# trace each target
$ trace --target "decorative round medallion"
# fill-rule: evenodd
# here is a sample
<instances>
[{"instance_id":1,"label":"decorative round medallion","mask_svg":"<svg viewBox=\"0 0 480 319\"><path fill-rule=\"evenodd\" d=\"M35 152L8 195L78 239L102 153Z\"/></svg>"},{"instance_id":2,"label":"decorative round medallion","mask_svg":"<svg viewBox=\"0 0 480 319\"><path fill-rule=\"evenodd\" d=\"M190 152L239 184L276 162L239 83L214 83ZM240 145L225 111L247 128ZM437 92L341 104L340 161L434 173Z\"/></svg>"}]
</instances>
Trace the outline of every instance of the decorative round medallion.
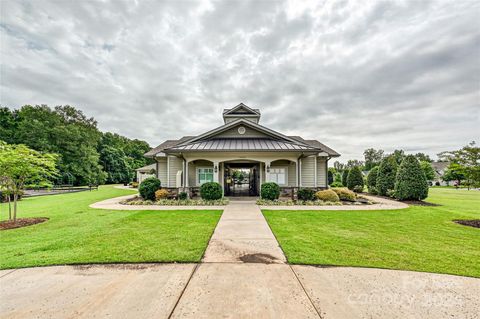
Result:
<instances>
[{"instance_id":1,"label":"decorative round medallion","mask_svg":"<svg viewBox=\"0 0 480 319\"><path fill-rule=\"evenodd\" d=\"M238 128L238 133L242 135L245 134L246 130L245 127L241 126Z\"/></svg>"}]
</instances>

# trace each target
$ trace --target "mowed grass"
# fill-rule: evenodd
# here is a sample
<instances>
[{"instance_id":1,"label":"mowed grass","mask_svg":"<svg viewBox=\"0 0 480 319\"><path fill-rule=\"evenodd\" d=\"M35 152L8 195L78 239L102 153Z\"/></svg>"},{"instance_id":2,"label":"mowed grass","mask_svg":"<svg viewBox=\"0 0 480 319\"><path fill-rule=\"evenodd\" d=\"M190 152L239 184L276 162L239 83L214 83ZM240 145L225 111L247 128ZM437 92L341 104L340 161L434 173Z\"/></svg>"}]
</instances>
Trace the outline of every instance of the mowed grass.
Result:
<instances>
[{"instance_id":1,"label":"mowed grass","mask_svg":"<svg viewBox=\"0 0 480 319\"><path fill-rule=\"evenodd\" d=\"M276 236L290 263L372 267L409 270L480 277L480 229L456 224L451 220L458 219L480 219L480 191L475 191L435 188L430 190L429 202L443 205L436 207L412 206L404 210L384 211L272 211L264 210L263 213Z\"/></svg>"},{"instance_id":2,"label":"mowed grass","mask_svg":"<svg viewBox=\"0 0 480 319\"><path fill-rule=\"evenodd\" d=\"M135 191L117 189L112 186L103 186L96 191L28 198L20 201L18 217L49 217L48 222L22 228L0 231L0 248L1 254L0 269L65 264L129 262L199 262L221 215L221 210L201 211L122 211L93 209L88 207L91 203L106 199L129 194ZM3 203L0 207L1 220L5 220L8 214L7 205Z\"/></svg>"}]
</instances>

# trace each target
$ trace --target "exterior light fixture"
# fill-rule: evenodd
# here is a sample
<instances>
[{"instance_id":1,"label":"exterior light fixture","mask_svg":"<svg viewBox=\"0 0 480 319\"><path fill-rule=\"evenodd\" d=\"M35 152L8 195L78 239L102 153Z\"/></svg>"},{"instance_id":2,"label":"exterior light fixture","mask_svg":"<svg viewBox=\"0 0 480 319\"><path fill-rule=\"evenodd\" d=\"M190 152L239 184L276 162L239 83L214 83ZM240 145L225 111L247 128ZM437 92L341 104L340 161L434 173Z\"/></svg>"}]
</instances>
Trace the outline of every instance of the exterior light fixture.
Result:
<instances>
[{"instance_id":1,"label":"exterior light fixture","mask_svg":"<svg viewBox=\"0 0 480 319\"><path fill-rule=\"evenodd\" d=\"M214 167L214 172L217 173L218 171L218 167L216 164Z\"/></svg>"},{"instance_id":2,"label":"exterior light fixture","mask_svg":"<svg viewBox=\"0 0 480 319\"><path fill-rule=\"evenodd\" d=\"M266 170L268 174L270 171L270 165L267 165Z\"/></svg>"}]
</instances>

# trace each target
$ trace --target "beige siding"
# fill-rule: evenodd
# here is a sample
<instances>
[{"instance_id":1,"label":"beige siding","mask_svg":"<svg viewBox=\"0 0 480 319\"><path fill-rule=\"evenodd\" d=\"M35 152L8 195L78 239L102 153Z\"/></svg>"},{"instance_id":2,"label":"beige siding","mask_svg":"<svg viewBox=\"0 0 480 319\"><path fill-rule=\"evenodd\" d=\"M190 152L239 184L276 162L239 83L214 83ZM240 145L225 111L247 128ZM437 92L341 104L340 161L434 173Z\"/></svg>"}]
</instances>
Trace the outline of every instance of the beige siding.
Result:
<instances>
[{"instance_id":1,"label":"beige siding","mask_svg":"<svg viewBox=\"0 0 480 319\"><path fill-rule=\"evenodd\" d=\"M189 186L192 187L198 186L197 181L197 168L202 167L213 167L213 163L209 161L203 160L196 160L196 161L189 163L189 169L188 173L189 179Z\"/></svg>"},{"instance_id":2,"label":"beige siding","mask_svg":"<svg viewBox=\"0 0 480 319\"><path fill-rule=\"evenodd\" d=\"M164 186L168 185L167 184L167 163L166 158L157 158L157 178L161 181L161 185Z\"/></svg>"},{"instance_id":3,"label":"beige siding","mask_svg":"<svg viewBox=\"0 0 480 319\"><path fill-rule=\"evenodd\" d=\"M317 187L325 187L327 186L326 181L326 169L327 165L326 158L322 157L318 157L317 160Z\"/></svg>"},{"instance_id":4,"label":"beige siding","mask_svg":"<svg viewBox=\"0 0 480 319\"><path fill-rule=\"evenodd\" d=\"M301 160L301 186L306 187L314 187L314 171L315 159L314 155L309 157L303 158Z\"/></svg>"},{"instance_id":5,"label":"beige siding","mask_svg":"<svg viewBox=\"0 0 480 319\"><path fill-rule=\"evenodd\" d=\"M286 167L287 169L287 186L296 186L296 165L290 161L286 160L279 160L271 163L271 167Z\"/></svg>"},{"instance_id":6,"label":"beige siding","mask_svg":"<svg viewBox=\"0 0 480 319\"><path fill-rule=\"evenodd\" d=\"M242 118L255 123L258 123L258 118L256 117L243 117L239 116L241 117L226 117L225 120L225 124L235 121Z\"/></svg>"},{"instance_id":7,"label":"beige siding","mask_svg":"<svg viewBox=\"0 0 480 319\"><path fill-rule=\"evenodd\" d=\"M183 165L183 160L174 156L169 156L168 162L169 172L169 184L168 184L164 186L173 187L181 187L181 185L176 185L176 176L178 171L182 171Z\"/></svg>"},{"instance_id":8,"label":"beige siding","mask_svg":"<svg viewBox=\"0 0 480 319\"><path fill-rule=\"evenodd\" d=\"M238 133L238 129L239 125L217 135L215 136L218 137L239 137L243 138L252 137L266 137L266 135L265 134L251 128L244 126L246 130L245 134L242 134L242 135Z\"/></svg>"}]
</instances>

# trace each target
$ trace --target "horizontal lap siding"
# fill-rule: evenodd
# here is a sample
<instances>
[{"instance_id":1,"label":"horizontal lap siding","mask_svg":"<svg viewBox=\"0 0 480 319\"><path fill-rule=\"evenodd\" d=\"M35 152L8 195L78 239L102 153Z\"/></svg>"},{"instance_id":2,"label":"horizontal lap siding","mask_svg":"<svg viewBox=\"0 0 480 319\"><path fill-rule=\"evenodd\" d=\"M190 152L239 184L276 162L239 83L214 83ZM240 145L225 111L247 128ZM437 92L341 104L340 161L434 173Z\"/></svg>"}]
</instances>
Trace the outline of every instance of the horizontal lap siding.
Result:
<instances>
[{"instance_id":1,"label":"horizontal lap siding","mask_svg":"<svg viewBox=\"0 0 480 319\"><path fill-rule=\"evenodd\" d=\"M176 185L176 175L178 171L182 171L183 165L183 160L174 156L169 156L169 169L170 175L169 173L169 178L170 184L169 182L169 187L181 187L181 185Z\"/></svg>"},{"instance_id":2,"label":"horizontal lap siding","mask_svg":"<svg viewBox=\"0 0 480 319\"><path fill-rule=\"evenodd\" d=\"M314 187L314 176L315 166L314 168L315 162L315 156L311 156L301 159L301 186L306 187Z\"/></svg>"},{"instance_id":3,"label":"horizontal lap siding","mask_svg":"<svg viewBox=\"0 0 480 319\"><path fill-rule=\"evenodd\" d=\"M326 187L326 169L327 163L325 158L319 157L317 159L317 186L320 187Z\"/></svg>"},{"instance_id":4,"label":"horizontal lap siding","mask_svg":"<svg viewBox=\"0 0 480 319\"><path fill-rule=\"evenodd\" d=\"M162 186L166 186L167 184L167 162L166 158L157 158L157 177L160 181Z\"/></svg>"}]
</instances>

